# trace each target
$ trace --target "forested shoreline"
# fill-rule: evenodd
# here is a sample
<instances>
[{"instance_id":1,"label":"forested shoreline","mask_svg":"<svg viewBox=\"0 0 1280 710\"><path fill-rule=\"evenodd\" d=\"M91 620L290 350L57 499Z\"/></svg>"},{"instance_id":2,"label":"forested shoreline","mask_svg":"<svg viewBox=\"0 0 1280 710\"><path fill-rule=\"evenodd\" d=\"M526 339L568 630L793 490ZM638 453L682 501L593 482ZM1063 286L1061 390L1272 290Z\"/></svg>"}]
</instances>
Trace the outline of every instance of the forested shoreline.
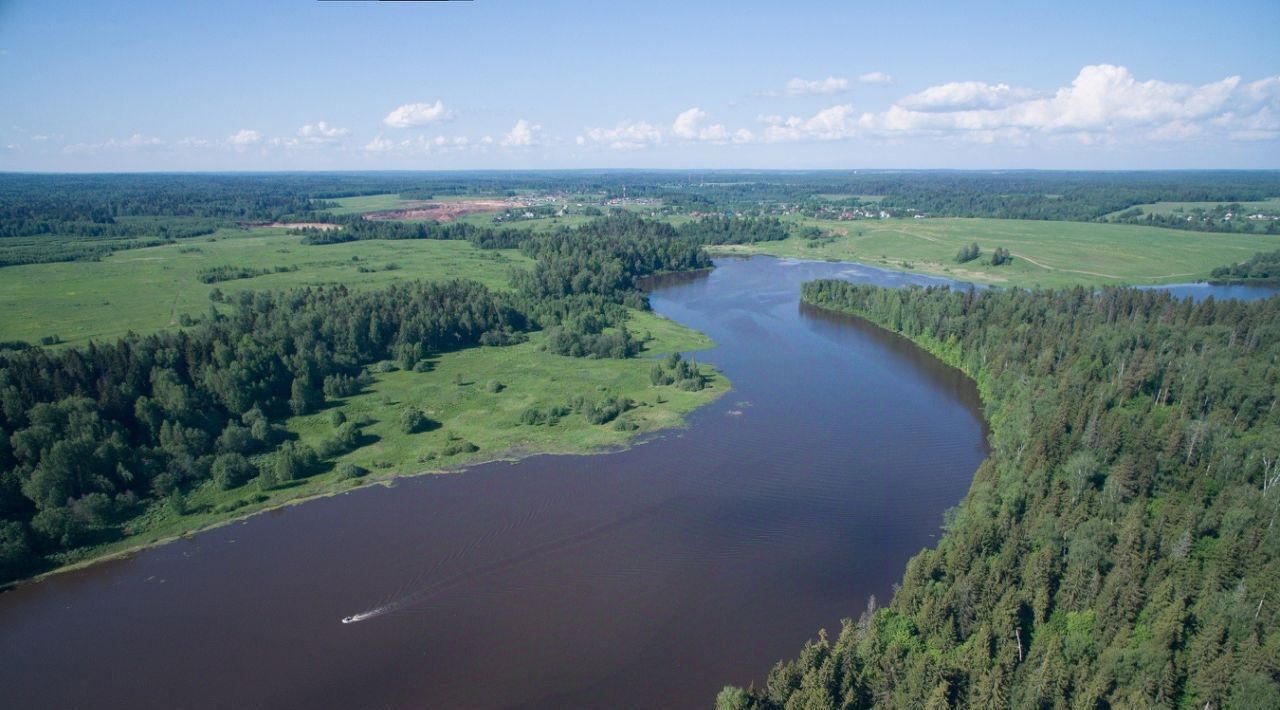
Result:
<instances>
[{"instance_id":1,"label":"forested shoreline","mask_svg":"<svg viewBox=\"0 0 1280 710\"><path fill-rule=\"evenodd\" d=\"M264 491L326 468L326 460L364 444L359 422L344 423L317 449L296 445L279 425L286 417L314 412L336 399L356 393L369 382L373 365L389 361L402 370L416 370L428 357L476 345L499 346L522 342L531 330L547 330L546 348L567 356L625 358L638 353L639 343L626 327L627 307L647 309L647 297L635 287L636 279L653 274L707 268L712 263L695 239L680 236L668 225L619 214L575 229L530 236L520 246L534 261L533 269L513 273L513 291L492 291L473 281L409 282L362 293L340 285L283 292L244 292L226 298L230 311L213 306L200 326L57 351L36 347L0 351L0 584L61 564L67 552L128 536L131 521L155 504L182 510L185 492L210 482L226 490L255 481Z\"/></svg>"},{"instance_id":2,"label":"forested shoreline","mask_svg":"<svg viewBox=\"0 0 1280 710\"><path fill-rule=\"evenodd\" d=\"M913 557L890 605L847 621L834 642L824 635L806 645L796 660L778 663L761 689L726 688L717 699L718 707L1280 707L1280 612L1271 596L1280 583L1276 520L1280 512L1280 415L1275 404L1280 385L1280 297L1257 302L1177 300L1166 293L1128 289L1007 290L885 289L834 281L806 283L802 298L813 305L854 314L907 337L978 380L992 427L992 456L979 468L967 498L947 518L939 545Z\"/></svg>"},{"instance_id":3,"label":"forested shoreline","mask_svg":"<svg viewBox=\"0 0 1280 710\"><path fill-rule=\"evenodd\" d=\"M1280 283L1280 250L1267 253L1258 253L1245 261L1216 268L1211 272L1211 281L1215 283L1231 283L1246 284L1250 283L1267 284L1273 284Z\"/></svg>"}]
</instances>

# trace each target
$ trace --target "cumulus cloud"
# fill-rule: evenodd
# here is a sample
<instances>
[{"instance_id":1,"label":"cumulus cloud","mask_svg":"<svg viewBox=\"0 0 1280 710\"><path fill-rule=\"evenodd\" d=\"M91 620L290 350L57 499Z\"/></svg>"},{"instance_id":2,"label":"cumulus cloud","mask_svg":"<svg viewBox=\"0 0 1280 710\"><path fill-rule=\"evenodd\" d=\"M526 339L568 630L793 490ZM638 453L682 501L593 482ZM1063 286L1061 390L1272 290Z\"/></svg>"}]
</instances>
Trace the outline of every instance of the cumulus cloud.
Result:
<instances>
[{"instance_id":1,"label":"cumulus cloud","mask_svg":"<svg viewBox=\"0 0 1280 710\"><path fill-rule=\"evenodd\" d=\"M226 142L235 147L242 148L262 142L262 135L258 131L251 129L242 129L227 137Z\"/></svg>"},{"instance_id":2,"label":"cumulus cloud","mask_svg":"<svg viewBox=\"0 0 1280 710\"><path fill-rule=\"evenodd\" d=\"M729 130L722 124L703 125L711 115L697 107L693 107L677 115L672 126L672 134L681 139L720 142L727 140L729 136Z\"/></svg>"},{"instance_id":3,"label":"cumulus cloud","mask_svg":"<svg viewBox=\"0 0 1280 710\"><path fill-rule=\"evenodd\" d=\"M501 141L501 146L512 147L528 147L536 144L541 130L541 125L532 125L524 119L519 119L511 131L504 136Z\"/></svg>"},{"instance_id":4,"label":"cumulus cloud","mask_svg":"<svg viewBox=\"0 0 1280 710\"><path fill-rule=\"evenodd\" d=\"M612 128L591 128L586 131L582 141L576 141L580 146L589 141L596 144L603 144L613 149L620 150L632 150L661 143L664 137L662 129L658 126L642 121L622 121Z\"/></svg>"},{"instance_id":5,"label":"cumulus cloud","mask_svg":"<svg viewBox=\"0 0 1280 710\"><path fill-rule=\"evenodd\" d=\"M816 95L838 93L849 89L849 81L844 78L830 76L825 79L817 80L806 80L799 78L794 78L788 81L783 93L788 96Z\"/></svg>"},{"instance_id":6,"label":"cumulus cloud","mask_svg":"<svg viewBox=\"0 0 1280 710\"><path fill-rule=\"evenodd\" d=\"M1280 76L1245 84L1236 76L1200 86L1152 80L1139 81L1123 66L1093 65L1082 68L1071 84L1046 93L981 82L958 82L932 87L904 99L886 111L859 117L859 127L867 132L890 133L980 134L984 132L1008 136L1077 134L1072 139L1091 145L1121 140L1189 140L1215 136L1234 139L1256 136L1267 138L1280 137Z\"/></svg>"},{"instance_id":7,"label":"cumulus cloud","mask_svg":"<svg viewBox=\"0 0 1280 710\"><path fill-rule=\"evenodd\" d=\"M887 86L894 83L893 77L885 73L877 71L872 71L860 75L857 79L858 83L869 85Z\"/></svg>"},{"instance_id":8,"label":"cumulus cloud","mask_svg":"<svg viewBox=\"0 0 1280 710\"><path fill-rule=\"evenodd\" d=\"M330 126L323 120L316 123L302 126L298 131L298 135L302 140L312 143L325 143L337 141L350 134L349 129Z\"/></svg>"},{"instance_id":9,"label":"cumulus cloud","mask_svg":"<svg viewBox=\"0 0 1280 710\"><path fill-rule=\"evenodd\" d=\"M403 105L393 110L383 119L383 123L387 126L395 128L406 128L424 125L444 120L450 117L441 100L437 100L433 103L413 103Z\"/></svg>"},{"instance_id":10,"label":"cumulus cloud","mask_svg":"<svg viewBox=\"0 0 1280 710\"><path fill-rule=\"evenodd\" d=\"M1007 84L992 84L976 81L954 82L928 88L921 92L904 97L897 103L901 107L917 111L949 111L1002 108L1016 102L1034 97L1036 93L1030 90L1013 88Z\"/></svg>"}]
</instances>

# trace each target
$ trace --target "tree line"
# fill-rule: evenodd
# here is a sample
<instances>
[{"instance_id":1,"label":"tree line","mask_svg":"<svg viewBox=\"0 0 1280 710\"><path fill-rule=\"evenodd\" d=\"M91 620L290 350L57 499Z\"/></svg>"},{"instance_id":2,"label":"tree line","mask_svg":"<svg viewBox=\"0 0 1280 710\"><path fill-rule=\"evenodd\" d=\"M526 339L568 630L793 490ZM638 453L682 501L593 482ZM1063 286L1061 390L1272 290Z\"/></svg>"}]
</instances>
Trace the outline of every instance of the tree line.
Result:
<instances>
[{"instance_id":1,"label":"tree line","mask_svg":"<svg viewBox=\"0 0 1280 710\"><path fill-rule=\"evenodd\" d=\"M720 708L845 707L1280 707L1280 602L1273 597L1280 586L1280 466L1280 297L1258 302L1178 300L1163 292L1128 289L1012 290L882 289L831 280L805 284L804 300L819 306L850 312L905 335L978 380L992 428L990 458L980 466L966 499L947 515L939 545L913 557L889 606L877 609L873 600L858 621L847 620L834 642L822 634L793 660L778 663L762 689L726 688L717 701Z\"/></svg>"},{"instance_id":2,"label":"tree line","mask_svg":"<svg viewBox=\"0 0 1280 710\"><path fill-rule=\"evenodd\" d=\"M1225 283L1274 283L1280 280L1280 249L1272 252L1264 253L1260 252L1245 261L1215 268L1211 273L1211 281Z\"/></svg>"}]
</instances>

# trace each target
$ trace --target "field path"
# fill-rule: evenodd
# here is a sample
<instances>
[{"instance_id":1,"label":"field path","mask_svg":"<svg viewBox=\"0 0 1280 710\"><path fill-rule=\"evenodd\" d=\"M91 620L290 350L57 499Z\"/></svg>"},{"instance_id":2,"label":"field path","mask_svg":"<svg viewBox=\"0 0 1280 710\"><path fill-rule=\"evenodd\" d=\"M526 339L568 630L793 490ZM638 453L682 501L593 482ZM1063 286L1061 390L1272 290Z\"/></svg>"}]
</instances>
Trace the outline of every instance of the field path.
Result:
<instances>
[{"instance_id":1,"label":"field path","mask_svg":"<svg viewBox=\"0 0 1280 710\"><path fill-rule=\"evenodd\" d=\"M1020 253L1010 252L1011 255L1025 260L1041 268L1051 271L1058 271L1083 274L1113 279L1121 279L1122 277L1114 275L1097 272L1071 269L1063 269L1046 265Z\"/></svg>"},{"instance_id":2,"label":"field path","mask_svg":"<svg viewBox=\"0 0 1280 710\"><path fill-rule=\"evenodd\" d=\"M181 288L175 294L171 309L170 320L168 324L169 326L173 326L177 324L176 313L177 304L181 293Z\"/></svg>"}]
</instances>

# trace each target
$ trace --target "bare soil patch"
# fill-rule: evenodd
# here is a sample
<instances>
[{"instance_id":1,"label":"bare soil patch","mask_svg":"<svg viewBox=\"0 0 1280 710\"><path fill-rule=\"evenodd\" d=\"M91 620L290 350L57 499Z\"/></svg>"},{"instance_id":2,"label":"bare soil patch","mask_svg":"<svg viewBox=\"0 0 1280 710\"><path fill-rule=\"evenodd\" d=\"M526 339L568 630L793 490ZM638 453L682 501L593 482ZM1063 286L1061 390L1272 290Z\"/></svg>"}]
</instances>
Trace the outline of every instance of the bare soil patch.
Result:
<instances>
[{"instance_id":1,"label":"bare soil patch","mask_svg":"<svg viewBox=\"0 0 1280 710\"><path fill-rule=\"evenodd\" d=\"M364 219L379 221L402 220L450 222L469 214L500 211L513 207L512 203L499 200L462 200L457 201L434 203L426 203L405 209L366 213Z\"/></svg>"}]
</instances>

